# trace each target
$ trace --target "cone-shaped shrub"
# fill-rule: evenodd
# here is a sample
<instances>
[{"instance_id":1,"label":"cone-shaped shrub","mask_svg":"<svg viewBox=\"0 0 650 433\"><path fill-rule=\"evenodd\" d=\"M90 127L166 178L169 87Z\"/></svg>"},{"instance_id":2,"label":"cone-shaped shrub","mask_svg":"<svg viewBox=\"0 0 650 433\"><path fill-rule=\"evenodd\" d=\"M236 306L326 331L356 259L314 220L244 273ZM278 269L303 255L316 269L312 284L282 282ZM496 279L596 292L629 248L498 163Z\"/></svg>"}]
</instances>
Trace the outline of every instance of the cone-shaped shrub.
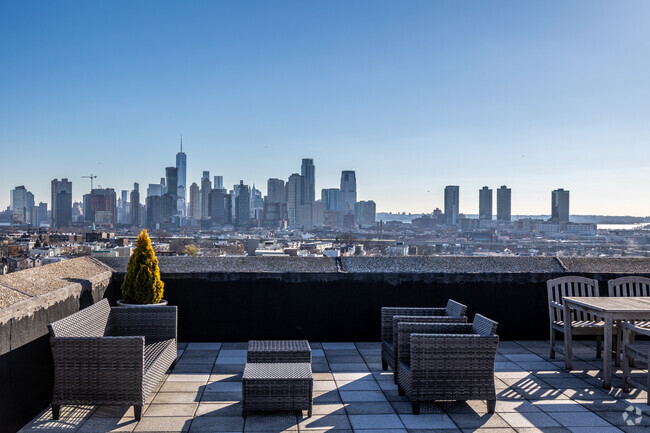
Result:
<instances>
[{"instance_id":1,"label":"cone-shaped shrub","mask_svg":"<svg viewBox=\"0 0 650 433\"><path fill-rule=\"evenodd\" d=\"M152 247L150 239L146 230L143 230L138 237L135 250L131 256L128 264L126 274L121 288L123 300L128 303L141 304L157 304L162 299L164 284L161 280L159 271L158 260Z\"/></svg>"}]
</instances>

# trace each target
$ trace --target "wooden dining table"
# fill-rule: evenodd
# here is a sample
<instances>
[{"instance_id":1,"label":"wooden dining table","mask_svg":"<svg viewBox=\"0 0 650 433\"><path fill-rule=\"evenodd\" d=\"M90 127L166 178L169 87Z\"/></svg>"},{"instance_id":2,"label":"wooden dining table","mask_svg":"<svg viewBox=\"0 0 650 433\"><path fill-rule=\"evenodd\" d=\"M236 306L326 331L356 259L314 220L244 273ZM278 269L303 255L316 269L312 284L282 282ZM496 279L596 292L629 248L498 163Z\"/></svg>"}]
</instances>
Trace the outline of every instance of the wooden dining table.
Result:
<instances>
[{"instance_id":1,"label":"wooden dining table","mask_svg":"<svg viewBox=\"0 0 650 433\"><path fill-rule=\"evenodd\" d=\"M650 297L563 297L565 336L565 365L567 369L572 369L572 349L571 320L565 319L572 317L571 310L587 313L604 320L603 354L603 388L609 390L611 386L612 365L612 350L613 344L612 337L615 322L624 321L650 320Z\"/></svg>"}]
</instances>

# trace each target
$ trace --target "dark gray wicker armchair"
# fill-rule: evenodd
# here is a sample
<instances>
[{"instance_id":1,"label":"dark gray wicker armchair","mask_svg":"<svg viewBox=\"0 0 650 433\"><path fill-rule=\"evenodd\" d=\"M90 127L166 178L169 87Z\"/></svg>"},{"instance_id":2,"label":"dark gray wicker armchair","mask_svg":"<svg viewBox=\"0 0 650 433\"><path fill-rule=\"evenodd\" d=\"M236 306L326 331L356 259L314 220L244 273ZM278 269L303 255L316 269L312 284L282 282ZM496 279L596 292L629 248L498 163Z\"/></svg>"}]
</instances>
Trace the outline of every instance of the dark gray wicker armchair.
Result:
<instances>
[{"instance_id":1,"label":"dark gray wicker armchair","mask_svg":"<svg viewBox=\"0 0 650 433\"><path fill-rule=\"evenodd\" d=\"M397 324L398 344L398 391L400 395L406 394L412 402L413 414L419 414L421 401L450 400L487 400L488 412L494 414L496 403L496 393L494 381L494 364L499 340L496 334L497 323L476 313L473 324L425 323L409 323L401 322Z\"/></svg>"},{"instance_id":2,"label":"dark gray wicker armchair","mask_svg":"<svg viewBox=\"0 0 650 433\"><path fill-rule=\"evenodd\" d=\"M641 361L647 365L650 358L650 343L647 339L639 342L635 341L635 335L638 334L646 337L650 337L650 329L647 328L647 325L641 326L633 323L623 322L621 326L623 333L623 342L622 346L623 360L623 367L624 383L622 388L624 392L629 393L631 388L630 384L631 368L631 364L636 361ZM647 398L646 403L650 406L650 369L646 381Z\"/></svg>"},{"instance_id":3,"label":"dark gray wicker armchair","mask_svg":"<svg viewBox=\"0 0 650 433\"><path fill-rule=\"evenodd\" d=\"M427 317L431 319L423 319L419 322L466 322L467 318L465 316L467 308L466 306L450 299L445 308L415 307L381 307L381 331L382 369L386 371L389 365L395 373L396 369L397 352L395 349L394 316ZM415 321L417 319L401 317L401 321ZM396 376L394 381L397 383Z\"/></svg>"},{"instance_id":4,"label":"dark gray wicker armchair","mask_svg":"<svg viewBox=\"0 0 650 433\"><path fill-rule=\"evenodd\" d=\"M144 402L168 369L173 366L177 356L177 306L140 306L111 308L105 299L72 315L48 325L54 364L54 386L52 402L53 419L58 419L61 404L96 404L133 405L136 419L140 419Z\"/></svg>"}]
</instances>

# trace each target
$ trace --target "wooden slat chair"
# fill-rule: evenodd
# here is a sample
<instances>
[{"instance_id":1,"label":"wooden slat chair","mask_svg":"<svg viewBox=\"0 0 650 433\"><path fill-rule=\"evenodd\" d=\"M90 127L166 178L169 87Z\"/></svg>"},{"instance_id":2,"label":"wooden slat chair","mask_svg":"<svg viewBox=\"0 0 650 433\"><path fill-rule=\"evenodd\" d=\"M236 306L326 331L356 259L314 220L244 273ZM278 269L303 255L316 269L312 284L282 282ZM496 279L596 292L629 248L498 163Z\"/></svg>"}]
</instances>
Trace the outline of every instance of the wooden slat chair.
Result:
<instances>
[{"instance_id":1,"label":"wooden slat chair","mask_svg":"<svg viewBox=\"0 0 650 433\"><path fill-rule=\"evenodd\" d=\"M626 394L630 392L630 385L631 367L635 360L641 360L647 364L650 358L650 344L647 340L642 342L634 342L634 334L640 334L650 338L650 329L638 326L632 323L625 322L620 326L622 327L623 339L622 351L623 355L623 371L624 379L623 390ZM648 390L647 399L647 404L650 405L650 369L648 373L646 392Z\"/></svg>"},{"instance_id":2,"label":"wooden slat chair","mask_svg":"<svg viewBox=\"0 0 650 433\"><path fill-rule=\"evenodd\" d=\"M608 293L610 297L645 297L650 296L650 278L638 276L627 276L614 279L608 281ZM639 327L650 328L650 321L638 321L634 324ZM617 342L617 347L621 347L621 339L622 333L619 331ZM632 342L634 342L634 337L635 333L631 333Z\"/></svg>"},{"instance_id":3,"label":"wooden slat chair","mask_svg":"<svg viewBox=\"0 0 650 433\"><path fill-rule=\"evenodd\" d=\"M555 359L555 338L556 332L565 332L564 323L564 308L562 300L565 296L573 296L592 297L599 296L598 285L598 280L577 276L569 276L548 280L547 283L547 290L549 306L550 338L550 358ZM595 335L597 340L596 352L597 358L601 358L602 337L604 333L604 322L588 313L574 311L571 320L571 329L572 335Z\"/></svg>"}]
</instances>

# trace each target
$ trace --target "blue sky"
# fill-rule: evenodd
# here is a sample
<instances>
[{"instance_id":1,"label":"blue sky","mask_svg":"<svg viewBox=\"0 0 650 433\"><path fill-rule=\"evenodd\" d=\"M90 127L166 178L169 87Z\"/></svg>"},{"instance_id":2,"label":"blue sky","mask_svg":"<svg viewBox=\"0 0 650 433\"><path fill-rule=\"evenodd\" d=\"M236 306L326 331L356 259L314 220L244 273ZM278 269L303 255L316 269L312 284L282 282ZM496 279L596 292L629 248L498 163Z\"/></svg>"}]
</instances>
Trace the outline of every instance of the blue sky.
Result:
<instances>
[{"instance_id":1,"label":"blue sky","mask_svg":"<svg viewBox=\"0 0 650 433\"><path fill-rule=\"evenodd\" d=\"M181 133L188 162L188 182L199 181L202 170L223 176L227 186L243 181L265 188L268 177L286 178L300 169L301 157L311 157L316 163L316 188L338 187L341 170L356 169L359 200L375 199L378 211L429 212L443 205L444 185L460 185L461 212L478 213L478 190L483 186L511 186L513 213L550 213L550 191L559 187L571 190L571 214L650 215L650 1L387 1L132 2L0 1L0 207L7 207L11 188L24 184L41 201L49 202L51 178L71 178L76 200L89 190L88 173L97 174L96 185L120 190L159 181L165 166L173 166Z\"/></svg>"}]
</instances>

